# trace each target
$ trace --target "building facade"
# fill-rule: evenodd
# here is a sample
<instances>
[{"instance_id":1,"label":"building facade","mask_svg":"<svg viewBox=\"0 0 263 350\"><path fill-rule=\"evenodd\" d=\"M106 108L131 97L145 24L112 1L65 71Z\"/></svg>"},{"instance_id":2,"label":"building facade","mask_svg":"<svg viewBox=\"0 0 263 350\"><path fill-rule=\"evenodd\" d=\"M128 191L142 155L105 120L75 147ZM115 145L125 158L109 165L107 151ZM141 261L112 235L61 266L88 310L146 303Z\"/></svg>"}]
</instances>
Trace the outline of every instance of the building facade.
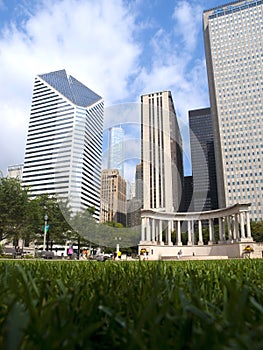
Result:
<instances>
[{"instance_id":1,"label":"building facade","mask_svg":"<svg viewBox=\"0 0 263 350\"><path fill-rule=\"evenodd\" d=\"M165 210L170 212L179 210L182 192L183 172L182 147L182 142L173 101L172 96L170 91L162 91L141 96L141 127L142 157L143 195L143 208L148 209L152 208Z\"/></svg>"},{"instance_id":2,"label":"building facade","mask_svg":"<svg viewBox=\"0 0 263 350\"><path fill-rule=\"evenodd\" d=\"M193 197L194 211L206 211L216 209L218 208L216 171L214 149L214 142L213 127L210 108L206 108L189 111L189 119L190 141L192 165L193 187Z\"/></svg>"},{"instance_id":3,"label":"building facade","mask_svg":"<svg viewBox=\"0 0 263 350\"><path fill-rule=\"evenodd\" d=\"M100 222L111 222L120 223L124 226L126 226L127 203L126 202L126 182L120 175L118 169L106 169L102 171L101 178L101 213Z\"/></svg>"},{"instance_id":4,"label":"building facade","mask_svg":"<svg viewBox=\"0 0 263 350\"><path fill-rule=\"evenodd\" d=\"M20 164L16 165L8 166L7 173L7 177L10 178L16 178L20 181L22 180L23 166L23 164Z\"/></svg>"},{"instance_id":5,"label":"building facade","mask_svg":"<svg viewBox=\"0 0 263 350\"><path fill-rule=\"evenodd\" d=\"M192 175L190 176L184 176L183 187L183 192L182 199L180 207L180 212L193 212L194 210L193 190L193 177Z\"/></svg>"},{"instance_id":6,"label":"building facade","mask_svg":"<svg viewBox=\"0 0 263 350\"><path fill-rule=\"evenodd\" d=\"M133 197L127 201L127 224L126 226L130 228L137 228L141 226L141 201L135 197Z\"/></svg>"},{"instance_id":7,"label":"building facade","mask_svg":"<svg viewBox=\"0 0 263 350\"><path fill-rule=\"evenodd\" d=\"M143 185L142 168L142 163L136 165L135 180L135 195L136 199L140 200L142 205L143 199Z\"/></svg>"},{"instance_id":8,"label":"building facade","mask_svg":"<svg viewBox=\"0 0 263 350\"><path fill-rule=\"evenodd\" d=\"M211 110L215 135L215 151L217 174L219 207L231 206L235 203L251 202L251 220L263 220L263 178L262 174L263 160L263 140L262 136L263 128L263 43L262 36L263 14L263 1L254 0L236 1L203 12L204 37L209 87Z\"/></svg>"},{"instance_id":9,"label":"building facade","mask_svg":"<svg viewBox=\"0 0 263 350\"><path fill-rule=\"evenodd\" d=\"M108 169L116 169L119 171L119 175L124 178L124 131L121 126L117 127L113 127L109 128L108 141Z\"/></svg>"},{"instance_id":10,"label":"building facade","mask_svg":"<svg viewBox=\"0 0 263 350\"><path fill-rule=\"evenodd\" d=\"M37 75L35 79L26 147L22 180L22 184L29 187L32 197L45 193L68 199L74 212L83 208L94 207L95 211L94 217L99 221L100 213L100 182L102 151L103 119L104 109L102 98L73 77L68 75L64 69L46 74Z\"/></svg>"}]
</instances>

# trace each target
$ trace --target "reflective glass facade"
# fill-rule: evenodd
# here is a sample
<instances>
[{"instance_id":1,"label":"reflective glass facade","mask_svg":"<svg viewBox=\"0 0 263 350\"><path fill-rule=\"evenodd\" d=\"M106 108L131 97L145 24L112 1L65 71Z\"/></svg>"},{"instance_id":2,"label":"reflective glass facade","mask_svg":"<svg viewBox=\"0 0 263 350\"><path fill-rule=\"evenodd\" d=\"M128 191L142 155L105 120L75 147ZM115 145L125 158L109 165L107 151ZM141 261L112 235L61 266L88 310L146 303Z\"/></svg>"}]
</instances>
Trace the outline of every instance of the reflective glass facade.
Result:
<instances>
[{"instance_id":1,"label":"reflective glass facade","mask_svg":"<svg viewBox=\"0 0 263 350\"><path fill-rule=\"evenodd\" d=\"M118 170L121 177L124 177L124 130L120 127L111 127L109 130L108 141L109 139L108 146L108 169L116 169Z\"/></svg>"},{"instance_id":2,"label":"reflective glass facade","mask_svg":"<svg viewBox=\"0 0 263 350\"><path fill-rule=\"evenodd\" d=\"M194 211L204 211L218 209L216 172L214 149L214 140L212 120L210 108L204 108L206 109L201 109L189 111L190 144L191 148L192 169L193 185L193 193Z\"/></svg>"}]
</instances>

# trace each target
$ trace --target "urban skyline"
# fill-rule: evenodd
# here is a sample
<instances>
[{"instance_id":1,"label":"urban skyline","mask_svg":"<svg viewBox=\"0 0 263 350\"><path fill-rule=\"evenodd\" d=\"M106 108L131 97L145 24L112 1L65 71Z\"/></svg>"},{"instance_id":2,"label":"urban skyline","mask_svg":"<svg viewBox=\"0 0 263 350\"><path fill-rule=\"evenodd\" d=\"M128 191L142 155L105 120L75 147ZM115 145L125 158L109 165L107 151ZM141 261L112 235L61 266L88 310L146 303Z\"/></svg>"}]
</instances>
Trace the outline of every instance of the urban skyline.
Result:
<instances>
[{"instance_id":1,"label":"urban skyline","mask_svg":"<svg viewBox=\"0 0 263 350\"><path fill-rule=\"evenodd\" d=\"M140 96L151 91L171 90L175 101L179 123L183 124L182 135L186 152L189 156L187 117L189 109L202 108L209 105L202 32L202 11L207 8L207 1L199 0L168 2L164 4L162 0L137 2L117 0L113 2L81 0L74 2L74 16L72 12L72 0L55 0L51 3L38 0L28 0L24 3L1 0L0 5L0 44L2 48L0 59L2 70L0 81L2 88L0 96L0 116L1 120L0 141L2 152L0 160L0 169L5 173L9 164L18 164L23 162L33 78L36 74L54 71L64 68L87 86L92 86L94 90L104 97L106 109L115 104L139 101ZM225 1L209 0L209 7L214 7ZM175 54L180 51L180 55ZM44 32L43 27L47 28Z\"/></svg>"},{"instance_id":2,"label":"urban skyline","mask_svg":"<svg viewBox=\"0 0 263 350\"><path fill-rule=\"evenodd\" d=\"M255 164L247 165L242 163L243 159L240 159L238 163L243 164L237 169L237 167L225 167L225 165L229 165L233 164L232 160L228 161L223 165L223 161L220 159L221 154L224 159L224 153L229 145L224 140L224 148L220 142L220 137L218 136L221 132L223 136L223 133L227 130L227 126L231 123L231 115L229 121L226 116L226 122L221 130L216 124L216 121L214 120L214 124L217 128L216 148L217 152L216 151L217 163L219 167L222 163L221 169L218 170L218 178L222 182L219 182L220 189L219 193L220 199L220 206L226 206L232 203L235 203L236 199L245 200L254 199L253 203L256 208L253 209L254 218L257 218L257 214L262 214L261 206L261 202L259 201L260 195L259 193L262 174L260 170L261 164L260 150L255 149L260 147L258 143L255 143L251 149L251 155L258 155L258 159L252 159ZM259 11L255 14L255 8L259 8L263 3L260 1L255 1L251 0L247 2L243 1L235 1L221 6L211 10L204 10L204 19L206 13L210 13L209 20L214 21L219 17L218 24L220 28L220 18L233 14L234 14L238 20L238 24L232 31L229 35L235 36L239 36L238 40L234 40L235 42L234 44L239 41L242 45L242 31L238 32L239 28L244 29L245 26L239 25L240 19L237 12L246 11L253 12L255 20L250 18L250 22L246 19L246 25L251 25L253 30L254 29L256 21L261 22L262 16L261 12ZM222 174L225 172L230 171L234 172L234 168L239 172L239 176L242 177L242 171L246 170L250 171L248 175L253 178L253 180L256 185L251 187L252 193L243 193L242 195L236 194L238 195L233 194L236 190L234 187L235 183L249 185L248 183L251 179L241 179L241 182L236 179L233 181L227 181L231 178L229 177L233 178L233 174ZM209 84L210 89L211 101L211 107L213 111L213 116L215 120L215 114L219 111L216 111L214 106L218 103L220 98L224 101L225 96L215 94L213 84ZM206 46L206 54L208 65L208 73L211 72L211 67L209 67L209 63L210 55L208 47L207 40L205 40ZM261 129L260 118L254 119L258 124L258 129L259 139L255 138L256 141L260 140L260 131ZM260 51L260 40L254 40L255 45L254 49ZM230 157L230 154L233 151L238 150L238 147L230 147L228 151L230 152L226 157ZM212 43L214 33L218 34L216 29L214 32L211 28L210 38ZM247 31L253 36L254 39L258 37L257 33L252 33L253 31L256 32L256 29L251 31ZM211 81L215 80L216 73L213 78L209 74L209 80ZM258 67L255 66L255 71L260 65L260 61L258 56L257 64L258 62ZM213 54L218 58L221 54L217 52ZM249 192L250 190L249 186L246 186L245 191ZM244 163L248 163L252 161L248 158ZM246 93L250 94L250 89L246 89ZM255 115L259 115L259 112L255 110ZM241 192L241 188L237 188L237 192L238 191ZM227 70L224 74L230 74ZM232 199L227 193L231 193ZM229 40L226 35L226 41ZM259 48L255 48L257 44ZM255 64L255 60L251 62ZM254 110L250 107L250 111ZM224 31L226 26L224 24ZM231 66L235 68L234 64ZM253 77L251 79L254 83ZM252 106L255 107L256 103ZM232 187L227 189L228 186ZM247 152L249 156L250 152ZM248 49L251 50L250 46ZM249 52L247 50L246 54ZM253 75L256 76L257 73ZM221 137L226 137L226 135ZM224 149L224 152L221 151ZM255 82L255 84L259 84ZM249 41L252 42L252 40ZM250 56L247 57L250 58ZM247 87L250 88L250 86ZM244 145L243 148L244 151ZM258 198L258 200L255 199Z\"/></svg>"}]
</instances>

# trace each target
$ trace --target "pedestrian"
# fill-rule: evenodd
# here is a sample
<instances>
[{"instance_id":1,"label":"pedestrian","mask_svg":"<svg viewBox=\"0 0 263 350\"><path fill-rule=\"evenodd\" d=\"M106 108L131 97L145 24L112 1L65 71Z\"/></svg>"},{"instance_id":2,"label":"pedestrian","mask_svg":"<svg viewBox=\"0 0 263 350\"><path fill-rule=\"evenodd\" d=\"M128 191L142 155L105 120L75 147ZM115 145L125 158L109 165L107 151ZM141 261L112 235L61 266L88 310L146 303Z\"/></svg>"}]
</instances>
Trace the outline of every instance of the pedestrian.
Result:
<instances>
[{"instance_id":1,"label":"pedestrian","mask_svg":"<svg viewBox=\"0 0 263 350\"><path fill-rule=\"evenodd\" d=\"M73 248L71 245L68 249L68 255L69 259L72 259L73 253L74 253Z\"/></svg>"}]
</instances>

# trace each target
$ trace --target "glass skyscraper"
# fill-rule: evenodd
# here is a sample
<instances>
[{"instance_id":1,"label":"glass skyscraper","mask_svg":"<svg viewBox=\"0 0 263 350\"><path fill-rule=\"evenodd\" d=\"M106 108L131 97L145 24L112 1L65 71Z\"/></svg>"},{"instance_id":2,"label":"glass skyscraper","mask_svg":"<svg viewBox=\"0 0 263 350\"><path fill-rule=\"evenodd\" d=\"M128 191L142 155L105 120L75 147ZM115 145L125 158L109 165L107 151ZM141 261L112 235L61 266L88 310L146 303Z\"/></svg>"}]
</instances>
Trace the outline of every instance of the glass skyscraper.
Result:
<instances>
[{"instance_id":1,"label":"glass skyscraper","mask_svg":"<svg viewBox=\"0 0 263 350\"><path fill-rule=\"evenodd\" d=\"M215 135L215 151L217 174L219 206L223 207L232 205L236 203L251 203L251 220L263 220L263 135L263 38L262 34L263 20L263 1L255 0L236 1L203 12L204 37L210 97L211 110Z\"/></svg>"},{"instance_id":2,"label":"glass skyscraper","mask_svg":"<svg viewBox=\"0 0 263 350\"><path fill-rule=\"evenodd\" d=\"M124 178L124 148L123 150L124 142L124 131L121 126L118 127L112 127L109 129L108 142L108 169L116 169L119 171L119 175Z\"/></svg>"},{"instance_id":3,"label":"glass skyscraper","mask_svg":"<svg viewBox=\"0 0 263 350\"><path fill-rule=\"evenodd\" d=\"M71 76L67 76L65 69L36 76L34 86L25 156L22 180L23 185L29 187L32 196L47 193L47 194L69 199L73 212L88 207L95 207L95 216L99 221L100 209L100 185L102 150L103 120L104 108L102 98Z\"/></svg>"},{"instance_id":4,"label":"glass skyscraper","mask_svg":"<svg viewBox=\"0 0 263 350\"><path fill-rule=\"evenodd\" d=\"M206 211L216 209L218 208L217 191L216 173L214 149L214 141L213 128L210 108L205 108L203 109L193 110L189 111L189 118L190 140L192 165L193 197L194 211Z\"/></svg>"}]
</instances>

